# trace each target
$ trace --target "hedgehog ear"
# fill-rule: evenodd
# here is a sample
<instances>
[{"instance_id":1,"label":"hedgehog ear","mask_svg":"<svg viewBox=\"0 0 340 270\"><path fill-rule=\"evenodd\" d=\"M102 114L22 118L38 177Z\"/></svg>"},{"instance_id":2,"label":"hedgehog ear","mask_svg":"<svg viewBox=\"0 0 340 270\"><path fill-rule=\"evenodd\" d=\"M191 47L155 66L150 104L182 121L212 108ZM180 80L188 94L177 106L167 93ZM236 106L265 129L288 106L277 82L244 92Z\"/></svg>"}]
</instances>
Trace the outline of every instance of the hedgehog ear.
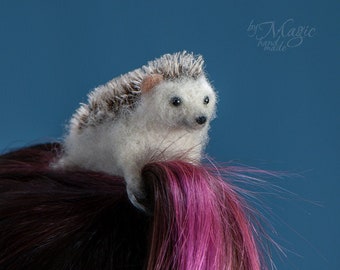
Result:
<instances>
[{"instance_id":1,"label":"hedgehog ear","mask_svg":"<svg viewBox=\"0 0 340 270\"><path fill-rule=\"evenodd\" d=\"M149 75L142 80L140 88L142 93L146 93L153 89L153 88L161 82L163 81L163 75L159 74L153 74Z\"/></svg>"}]
</instances>

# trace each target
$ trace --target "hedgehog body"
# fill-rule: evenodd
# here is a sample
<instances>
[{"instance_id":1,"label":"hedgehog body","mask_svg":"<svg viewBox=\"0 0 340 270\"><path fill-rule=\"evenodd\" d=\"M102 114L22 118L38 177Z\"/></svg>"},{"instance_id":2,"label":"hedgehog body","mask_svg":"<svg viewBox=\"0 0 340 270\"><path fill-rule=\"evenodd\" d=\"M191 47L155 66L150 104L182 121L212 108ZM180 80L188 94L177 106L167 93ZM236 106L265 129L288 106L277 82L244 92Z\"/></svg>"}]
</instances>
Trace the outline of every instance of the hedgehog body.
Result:
<instances>
[{"instance_id":1,"label":"hedgehog body","mask_svg":"<svg viewBox=\"0 0 340 270\"><path fill-rule=\"evenodd\" d=\"M126 182L128 195L132 203L137 207L143 209L141 202L145 196L141 176L141 170L148 162L178 159L193 163L199 163L202 157L203 151L208 139L209 124L215 115L216 94L207 79L203 71L203 59L183 52L171 55L165 55L140 69L136 70L111 81L105 85L99 87L89 94L89 103L81 106L71 120L69 132L65 138L64 153L55 166L70 169L77 167L95 171L100 171L115 175L123 176Z\"/></svg>"}]
</instances>

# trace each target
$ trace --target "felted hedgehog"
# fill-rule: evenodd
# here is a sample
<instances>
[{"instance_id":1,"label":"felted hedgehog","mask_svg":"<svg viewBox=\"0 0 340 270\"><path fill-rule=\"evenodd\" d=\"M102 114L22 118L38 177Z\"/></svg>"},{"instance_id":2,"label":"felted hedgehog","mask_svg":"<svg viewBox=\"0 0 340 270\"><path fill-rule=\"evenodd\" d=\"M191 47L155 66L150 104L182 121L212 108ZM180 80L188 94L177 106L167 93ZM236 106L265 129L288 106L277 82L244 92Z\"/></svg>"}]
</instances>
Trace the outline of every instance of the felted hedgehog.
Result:
<instances>
[{"instance_id":1,"label":"felted hedgehog","mask_svg":"<svg viewBox=\"0 0 340 270\"><path fill-rule=\"evenodd\" d=\"M88 96L88 104L82 104L70 120L69 131L65 138L62 156L54 163L54 167L69 169L77 167L90 170L103 172L113 175L123 176L126 182L127 192L130 200L138 209L145 209L142 202L145 198L145 193L142 181L141 172L144 165L153 161L159 161L180 160L195 164L199 163L208 138L209 123L215 117L216 95L203 70L204 58L185 52L166 54L142 67L112 80L105 84L94 89Z\"/></svg>"}]
</instances>

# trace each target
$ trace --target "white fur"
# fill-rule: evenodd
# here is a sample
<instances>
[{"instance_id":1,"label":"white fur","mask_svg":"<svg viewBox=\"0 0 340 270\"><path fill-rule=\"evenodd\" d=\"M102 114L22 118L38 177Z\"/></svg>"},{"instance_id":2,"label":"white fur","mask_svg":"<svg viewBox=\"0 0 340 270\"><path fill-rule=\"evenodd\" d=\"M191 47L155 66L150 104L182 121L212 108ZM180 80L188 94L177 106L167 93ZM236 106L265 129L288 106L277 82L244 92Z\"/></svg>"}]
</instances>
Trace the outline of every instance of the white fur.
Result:
<instances>
[{"instance_id":1,"label":"white fur","mask_svg":"<svg viewBox=\"0 0 340 270\"><path fill-rule=\"evenodd\" d=\"M133 110L122 113L113 120L103 121L97 125L89 126L80 131L74 127L66 137L64 145L64 154L56 165L67 168L78 167L124 177L127 184L127 189L130 199L135 206L143 208L137 201L136 197L143 197L143 190L141 178L141 170L145 164L154 161L162 161L174 159L179 159L194 163L198 163L202 157L202 152L208 140L209 123L215 116L216 95L204 75L196 79L187 77L178 78L174 80L165 80L161 82L148 92L142 93L137 105ZM181 98L182 102L181 106L174 106L170 100L175 96ZM207 122L201 125L196 122L198 116L207 116ZM210 103L204 104L204 99L208 95Z\"/></svg>"}]
</instances>

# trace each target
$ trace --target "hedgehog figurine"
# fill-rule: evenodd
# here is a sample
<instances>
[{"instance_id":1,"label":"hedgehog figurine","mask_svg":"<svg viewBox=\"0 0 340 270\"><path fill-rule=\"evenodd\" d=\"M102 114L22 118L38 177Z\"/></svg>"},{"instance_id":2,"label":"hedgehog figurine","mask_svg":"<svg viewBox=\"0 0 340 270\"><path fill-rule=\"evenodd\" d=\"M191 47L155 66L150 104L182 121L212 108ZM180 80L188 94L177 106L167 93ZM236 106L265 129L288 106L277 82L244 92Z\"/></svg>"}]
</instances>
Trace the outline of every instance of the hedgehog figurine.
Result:
<instances>
[{"instance_id":1,"label":"hedgehog figurine","mask_svg":"<svg viewBox=\"0 0 340 270\"><path fill-rule=\"evenodd\" d=\"M53 166L67 170L77 168L101 172L124 177L128 196L133 205L142 210L146 210L144 203L146 197L146 193L141 174L142 168L148 163L156 161L180 160L194 164L199 164L203 155L204 148L208 140L208 133L210 121L215 117L216 103L216 94L208 80L203 68L204 61L202 57L185 52L166 54L142 67L112 80L105 84L94 89L88 96L88 104L82 104L70 120L69 129L63 144L63 151Z\"/></svg>"}]
</instances>

